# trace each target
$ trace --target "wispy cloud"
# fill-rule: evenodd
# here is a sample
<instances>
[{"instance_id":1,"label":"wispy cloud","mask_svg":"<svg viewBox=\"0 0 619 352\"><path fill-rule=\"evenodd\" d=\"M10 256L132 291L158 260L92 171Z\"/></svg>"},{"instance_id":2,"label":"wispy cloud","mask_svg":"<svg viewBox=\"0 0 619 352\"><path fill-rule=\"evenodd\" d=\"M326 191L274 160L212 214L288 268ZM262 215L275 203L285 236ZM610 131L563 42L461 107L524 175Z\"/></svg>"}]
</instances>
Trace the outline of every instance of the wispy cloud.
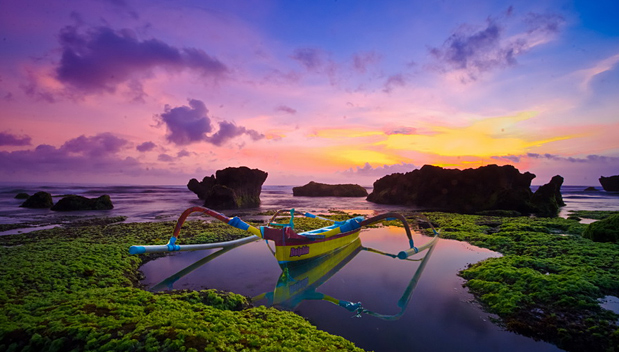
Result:
<instances>
[{"instance_id":1,"label":"wispy cloud","mask_svg":"<svg viewBox=\"0 0 619 352\"><path fill-rule=\"evenodd\" d=\"M484 26L462 25L455 30L450 37L445 40L441 47L430 47L430 53L438 63L440 68L446 72L453 71L462 72L461 82L465 83L476 80L484 73L498 69L515 65L517 62L516 58L525 53L534 46L548 42L548 38L557 34L564 20L561 16L554 14L546 14L528 13L523 20L527 28L525 32L510 36L506 35L506 24L497 19L488 18Z\"/></svg>"}]
</instances>

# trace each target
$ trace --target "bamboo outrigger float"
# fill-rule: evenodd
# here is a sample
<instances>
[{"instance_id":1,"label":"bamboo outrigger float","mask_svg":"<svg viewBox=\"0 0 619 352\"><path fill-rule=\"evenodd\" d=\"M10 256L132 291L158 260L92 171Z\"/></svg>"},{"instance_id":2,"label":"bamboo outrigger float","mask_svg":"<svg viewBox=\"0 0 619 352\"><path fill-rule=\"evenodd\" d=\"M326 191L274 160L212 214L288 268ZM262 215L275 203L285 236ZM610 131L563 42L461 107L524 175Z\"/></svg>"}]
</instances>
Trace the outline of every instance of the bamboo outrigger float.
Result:
<instances>
[{"instance_id":1,"label":"bamboo outrigger float","mask_svg":"<svg viewBox=\"0 0 619 352\"><path fill-rule=\"evenodd\" d=\"M419 248L415 247L410 228L404 216L393 212L378 215L366 219L362 216L355 217L344 221L336 221L309 213L301 213L294 209L277 211L272 217L267 226L253 227L237 217L230 218L216 211L203 207L196 206L187 209L180 216L169 242L165 245L131 246L129 250L130 254L138 254L158 252L187 251L232 247L262 239L274 241L275 247L275 256L279 264L306 260L322 256L351 243L358 238L361 228L385 220L398 220L402 222L409 242L409 248L398 253L396 257L400 259L405 259L419 252ZM203 244L178 245L177 241L183 224L189 215L196 212L201 212L217 219L234 227L248 232L253 235L240 239L231 241ZM294 218L296 214L311 218L316 218L332 222L332 225L309 231L298 233L294 231ZM284 212L290 212L290 221L286 224L275 223L276 216ZM433 227L434 235L438 234Z\"/></svg>"}]
</instances>

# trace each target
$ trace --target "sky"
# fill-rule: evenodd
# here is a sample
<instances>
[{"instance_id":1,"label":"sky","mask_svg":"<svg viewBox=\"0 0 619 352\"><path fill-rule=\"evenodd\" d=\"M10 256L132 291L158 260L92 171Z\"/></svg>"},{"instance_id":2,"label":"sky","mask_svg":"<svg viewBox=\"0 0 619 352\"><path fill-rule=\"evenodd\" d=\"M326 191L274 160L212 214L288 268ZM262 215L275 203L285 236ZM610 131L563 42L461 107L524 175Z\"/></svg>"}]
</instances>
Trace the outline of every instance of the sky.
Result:
<instances>
[{"instance_id":1,"label":"sky","mask_svg":"<svg viewBox=\"0 0 619 352\"><path fill-rule=\"evenodd\" d=\"M510 164L537 175L532 184L546 184L554 174L564 176L566 185L598 185L599 176L619 175L619 15L617 0L452 1L288 0L275 1L153 0L0 0L0 182L40 182L184 185L192 178L201 179L222 168L244 166L267 171L269 185L300 185L310 182L371 184L384 175L415 170L426 164L461 169Z\"/></svg>"}]
</instances>

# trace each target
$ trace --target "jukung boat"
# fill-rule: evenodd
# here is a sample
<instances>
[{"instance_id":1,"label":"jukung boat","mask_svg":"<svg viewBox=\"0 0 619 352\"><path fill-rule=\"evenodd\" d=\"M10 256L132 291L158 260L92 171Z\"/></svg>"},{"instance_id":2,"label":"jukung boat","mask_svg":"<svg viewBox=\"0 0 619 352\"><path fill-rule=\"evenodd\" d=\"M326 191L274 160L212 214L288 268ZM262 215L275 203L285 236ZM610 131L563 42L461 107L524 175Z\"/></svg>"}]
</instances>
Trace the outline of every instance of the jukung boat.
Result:
<instances>
[{"instance_id":1,"label":"jukung boat","mask_svg":"<svg viewBox=\"0 0 619 352\"><path fill-rule=\"evenodd\" d=\"M281 267L282 271L273 291L263 293L251 298L255 302L266 301L266 305L293 310L304 300L322 300L330 302L351 312L358 317L365 314L385 320L395 320L400 318L406 309L419 279L438 240L438 233L429 221L427 222L435 235L421 247L415 247L409 226L405 217L397 213L387 213L368 218L356 217L343 221L336 221L308 213L303 213L292 210L280 210L273 215L267 226L255 227L244 222L237 217L231 218L210 209L201 207L194 207L186 210L180 217L170 241L166 245L150 246L133 246L129 249L131 254L174 251L184 251L221 248L221 249L190 265L152 287L151 291L171 289L177 280L216 258L244 244L261 239L270 240L276 245L273 253ZM403 260L421 262L397 303L399 310L396 314L382 314L364 308L361 302L354 303L318 292L317 289L351 261L361 250ZM190 214L196 212L202 212L236 227L252 233L252 236L237 240L209 244L181 245L176 244L183 223ZM359 234L361 228L383 220L397 220L401 221L408 237L410 248L394 254L363 246ZM294 231L294 215L299 215L331 221L332 225L310 231L298 233ZM275 222L276 217L285 212L290 212L290 220L286 225ZM408 257L427 250L427 254L423 258L413 259Z\"/></svg>"},{"instance_id":2,"label":"jukung boat","mask_svg":"<svg viewBox=\"0 0 619 352\"><path fill-rule=\"evenodd\" d=\"M396 257L400 259L405 259L419 252L419 248L415 247L410 228L404 216L394 212L386 213L368 218L359 216L343 221L336 221L306 212L299 212L294 209L277 211L272 217L267 226L256 227L246 223L238 217L230 218L223 214L208 208L198 206L189 208L182 213L177 222L174 232L166 245L132 245L129 250L130 254L138 254L158 252L188 251L230 247L252 242L260 239L271 240L275 245L275 257L279 264L306 260L322 256L351 243L358 238L361 228L385 220L399 220L403 224L409 244L409 248L398 253ZM234 227L248 232L253 235L237 240L213 243L181 245L177 244L181 229L188 216L196 212L201 212ZM299 233L294 230L294 218L299 215L325 220L333 223L332 225ZM290 212L290 221L286 224L276 223L275 219L283 212ZM437 235L436 230L432 227L433 232Z\"/></svg>"}]
</instances>

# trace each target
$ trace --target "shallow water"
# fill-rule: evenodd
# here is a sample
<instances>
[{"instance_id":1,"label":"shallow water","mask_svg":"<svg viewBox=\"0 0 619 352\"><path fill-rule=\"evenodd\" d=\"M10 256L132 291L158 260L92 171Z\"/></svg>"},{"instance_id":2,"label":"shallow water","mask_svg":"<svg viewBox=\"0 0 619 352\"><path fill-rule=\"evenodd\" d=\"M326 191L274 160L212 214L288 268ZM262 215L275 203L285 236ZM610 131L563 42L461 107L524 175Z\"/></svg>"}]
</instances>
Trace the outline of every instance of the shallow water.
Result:
<instances>
[{"instance_id":1,"label":"shallow water","mask_svg":"<svg viewBox=\"0 0 619 352\"><path fill-rule=\"evenodd\" d=\"M465 281L457 276L458 271L473 263L500 254L460 242L441 239L436 244L422 271L418 271L422 262L404 261L362 250L351 254L352 258L345 266L331 276L326 274L327 281L315 288L316 292L355 303L360 301L364 308L385 315L398 315L401 310L398 303L416 273L420 275L409 302L401 317L395 320L385 320L366 314L357 319L354 313L324 300L304 300L288 308L306 318L320 329L345 337L364 349L380 351L408 351L412 350L435 351L560 351L555 346L504 331L491 322L489 314L483 312L466 289L461 286ZM263 240L236 248L197 268L173 283L160 285L155 289L196 289L213 288L231 291L252 297L274 291L282 271ZM152 287L189 265L215 251L205 252L182 252L149 262L141 268L146 277L143 284ZM408 246L403 228L364 229L361 234L361 245L396 254ZM414 237L417 247L429 241L429 237L416 234ZM255 303L269 305L265 298ZM427 251L415 256L420 259L427 255ZM303 282L291 282L296 287Z\"/></svg>"}]
</instances>

